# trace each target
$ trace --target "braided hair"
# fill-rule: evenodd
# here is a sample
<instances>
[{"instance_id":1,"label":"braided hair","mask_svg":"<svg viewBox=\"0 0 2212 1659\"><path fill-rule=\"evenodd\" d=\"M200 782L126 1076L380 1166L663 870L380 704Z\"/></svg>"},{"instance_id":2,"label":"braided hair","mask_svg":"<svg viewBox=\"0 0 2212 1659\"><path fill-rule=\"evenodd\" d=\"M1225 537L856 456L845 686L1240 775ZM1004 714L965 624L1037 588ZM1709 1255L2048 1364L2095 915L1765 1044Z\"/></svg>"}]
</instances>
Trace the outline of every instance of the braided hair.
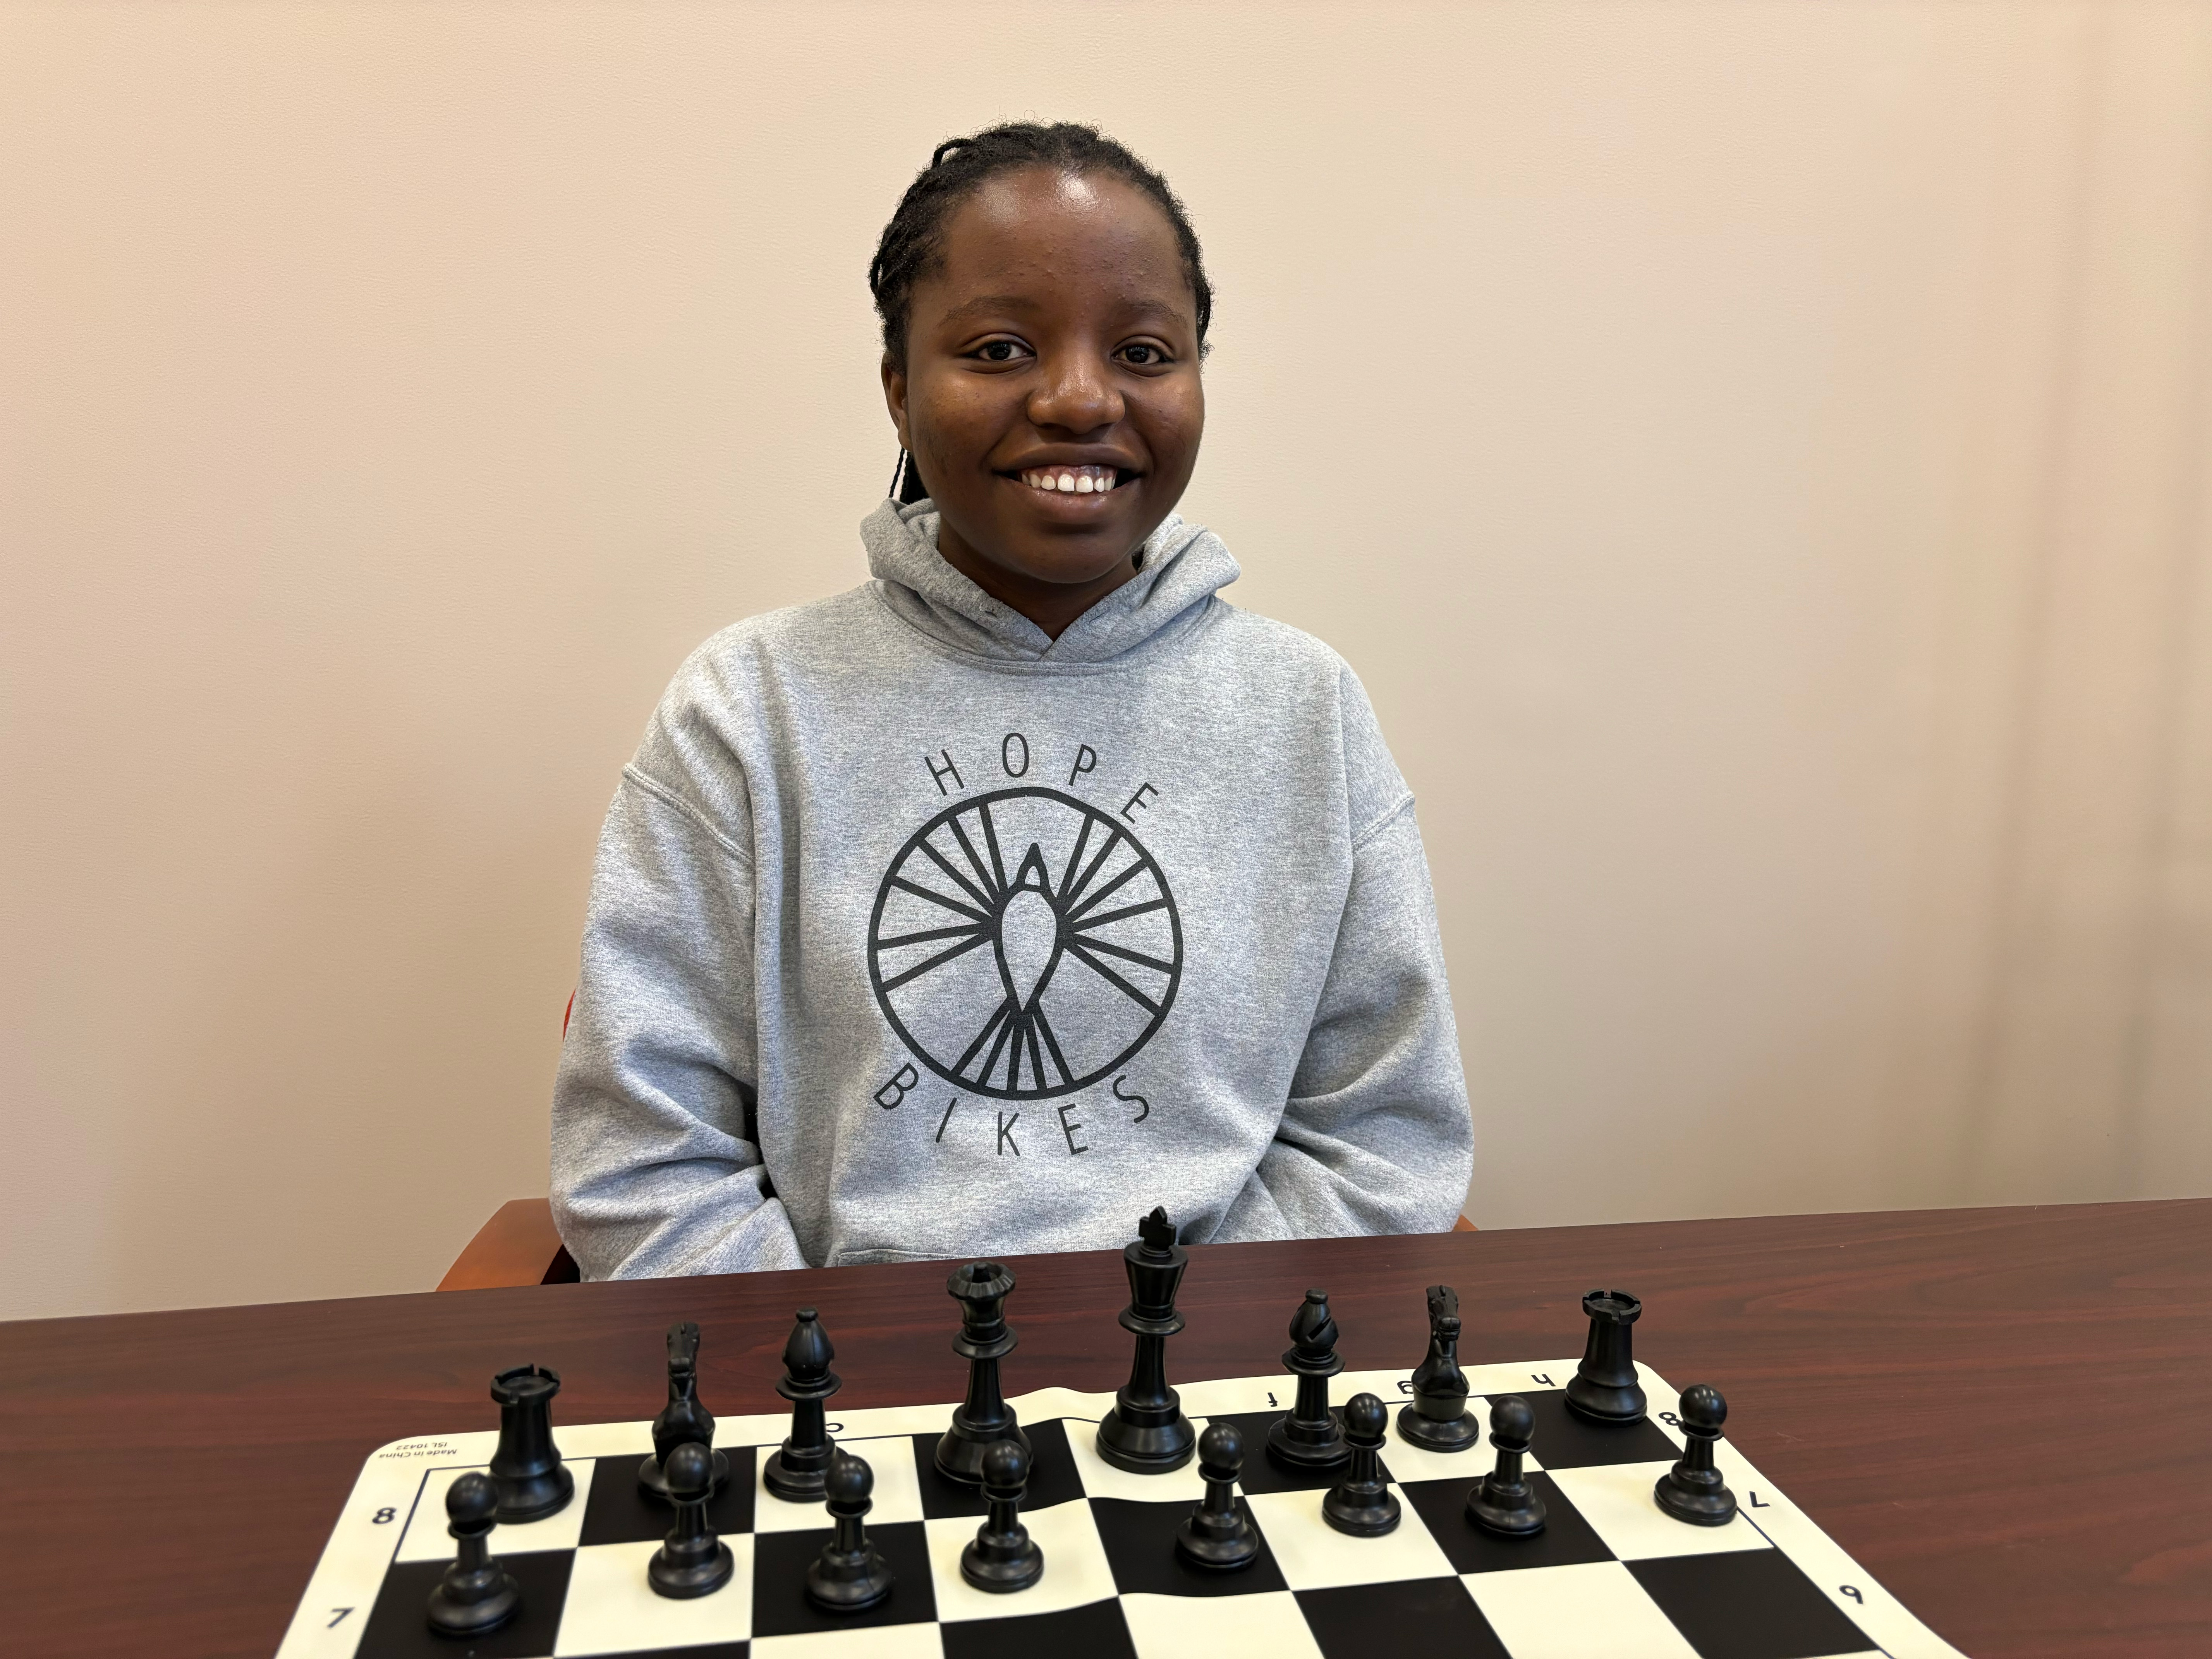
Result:
<instances>
[{"instance_id":1,"label":"braided hair","mask_svg":"<svg viewBox=\"0 0 2212 1659\"><path fill-rule=\"evenodd\" d=\"M953 210L992 177L1016 169L1042 165L1068 174L1103 174L1119 179L1150 198L1169 219L1196 305L1196 337L1202 350L1211 318L1213 292L1205 272L1200 243L1182 204L1165 179L1121 144L1087 124L1007 123L941 143L905 192L881 237L867 275L888 357L903 369L913 289L941 260L944 228ZM921 499L920 482L902 452L891 494L904 501Z\"/></svg>"}]
</instances>

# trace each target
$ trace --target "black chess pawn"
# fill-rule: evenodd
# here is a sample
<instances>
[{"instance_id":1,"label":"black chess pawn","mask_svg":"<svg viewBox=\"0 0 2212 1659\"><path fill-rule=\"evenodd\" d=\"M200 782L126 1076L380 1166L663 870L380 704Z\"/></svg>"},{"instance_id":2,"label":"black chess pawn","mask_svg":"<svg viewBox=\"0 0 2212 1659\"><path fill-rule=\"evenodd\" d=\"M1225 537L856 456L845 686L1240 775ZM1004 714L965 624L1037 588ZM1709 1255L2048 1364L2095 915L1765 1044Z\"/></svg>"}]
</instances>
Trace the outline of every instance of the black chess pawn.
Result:
<instances>
[{"instance_id":1,"label":"black chess pawn","mask_svg":"<svg viewBox=\"0 0 2212 1659\"><path fill-rule=\"evenodd\" d=\"M1680 1422L1688 1443L1684 1455L1656 1482L1654 1496L1661 1509L1678 1520L1698 1525L1725 1525L1737 1512L1737 1501L1716 1466L1715 1453L1727 1414L1726 1400L1711 1385L1698 1384L1683 1390L1679 1399Z\"/></svg>"},{"instance_id":2,"label":"black chess pawn","mask_svg":"<svg viewBox=\"0 0 2212 1659\"><path fill-rule=\"evenodd\" d=\"M1017 1346L1017 1338L1005 1320L1004 1303L1015 1287L1014 1275L1000 1263L979 1261L957 1269L950 1275L946 1290L960 1304L963 1328L953 1342L954 1351L970 1362L966 1398L953 1412L951 1426L936 1448L933 1464L944 1477L963 1486L981 1486L983 1450L995 1440L1013 1439L1030 1450L1030 1443L1002 1395L999 1362Z\"/></svg>"},{"instance_id":3,"label":"black chess pawn","mask_svg":"<svg viewBox=\"0 0 2212 1659\"><path fill-rule=\"evenodd\" d=\"M986 1447L982 1461L983 1489L989 1501L989 1512L974 1540L963 1548L960 1564L963 1578L976 1589L998 1594L1021 1590L1036 1583L1044 1572L1043 1553L1018 1516L1030 1468L1030 1452L1018 1442L1002 1439Z\"/></svg>"},{"instance_id":4,"label":"black chess pawn","mask_svg":"<svg viewBox=\"0 0 2212 1659\"><path fill-rule=\"evenodd\" d=\"M857 1612L878 1605L890 1595L895 1582L892 1571L866 1537L863 1519L872 1507L872 1472L864 1461L839 1449L825 1477L826 1508L836 1524L834 1536L806 1571L805 1594L813 1603L832 1612Z\"/></svg>"},{"instance_id":5,"label":"black chess pawn","mask_svg":"<svg viewBox=\"0 0 2212 1659\"><path fill-rule=\"evenodd\" d=\"M1115 1468L1139 1474L1167 1472L1182 1467L1192 1456L1197 1435L1182 1409L1178 1393L1166 1384L1164 1372L1165 1340L1183 1328L1185 1322L1175 1306L1176 1292L1188 1265L1188 1255L1176 1242L1176 1229L1162 1207L1157 1207L1139 1223L1139 1237L1124 1249L1125 1269L1131 1289L1131 1301L1118 1322L1137 1339L1130 1378L1098 1426L1096 1446L1102 1459Z\"/></svg>"},{"instance_id":6,"label":"black chess pawn","mask_svg":"<svg viewBox=\"0 0 2212 1659\"><path fill-rule=\"evenodd\" d=\"M1372 1394L1356 1394L1344 1407L1343 1435L1349 1449L1349 1467L1344 1478L1331 1488L1322 1502L1322 1518L1335 1530L1356 1536L1379 1536L1396 1528L1402 1515L1400 1501L1388 1486L1378 1456L1385 1443L1389 1418L1382 1401Z\"/></svg>"},{"instance_id":7,"label":"black chess pawn","mask_svg":"<svg viewBox=\"0 0 2212 1659\"><path fill-rule=\"evenodd\" d=\"M1469 1520L1488 1531L1508 1536L1527 1536L1543 1530L1547 1518L1546 1505L1527 1480L1522 1462L1533 1438L1534 1414L1527 1401L1516 1395L1496 1399L1490 1412L1491 1442L1497 1452L1493 1468L1470 1493L1466 1510Z\"/></svg>"},{"instance_id":8,"label":"black chess pawn","mask_svg":"<svg viewBox=\"0 0 2212 1659\"><path fill-rule=\"evenodd\" d=\"M1426 1291L1431 1337L1427 1355L1410 1380L1413 1400L1399 1412L1398 1432L1410 1444L1445 1454L1463 1451L1479 1442L1481 1429L1465 1405L1469 1390L1455 1354L1462 1328L1455 1290L1437 1285Z\"/></svg>"},{"instance_id":9,"label":"black chess pawn","mask_svg":"<svg viewBox=\"0 0 2212 1659\"><path fill-rule=\"evenodd\" d=\"M506 1525L537 1521L561 1511L574 1496L574 1477L562 1462L550 1432L550 1402L562 1386L558 1374L545 1366L525 1365L500 1373L491 1382L490 1397L500 1405L501 1419L497 1445L489 1468L498 1494L497 1521Z\"/></svg>"},{"instance_id":10,"label":"black chess pawn","mask_svg":"<svg viewBox=\"0 0 2212 1659\"><path fill-rule=\"evenodd\" d=\"M796 1322L783 1353L785 1374L776 1391L793 1404L791 1434L763 1467L763 1482L768 1491L786 1502L821 1502L835 1448L826 1431L824 1402L842 1388L842 1380L829 1368L835 1352L813 1308L797 1310Z\"/></svg>"},{"instance_id":11,"label":"black chess pawn","mask_svg":"<svg viewBox=\"0 0 2212 1659\"><path fill-rule=\"evenodd\" d=\"M429 1595L426 1615L432 1629L444 1635L464 1638L483 1635L507 1624L521 1605L519 1585L489 1552L487 1539L495 1522L498 1492L495 1484L483 1474L471 1472L460 1475L447 1489L446 1501L449 1533L458 1542L457 1558Z\"/></svg>"},{"instance_id":12,"label":"black chess pawn","mask_svg":"<svg viewBox=\"0 0 2212 1659\"><path fill-rule=\"evenodd\" d=\"M1566 1404L1583 1416L1601 1421L1627 1423L1644 1419L1648 1404L1632 1358L1632 1328L1640 1316L1641 1301L1627 1293L1599 1290L1586 1293L1582 1305L1590 1322L1584 1355L1565 1390Z\"/></svg>"},{"instance_id":13,"label":"black chess pawn","mask_svg":"<svg viewBox=\"0 0 2212 1659\"><path fill-rule=\"evenodd\" d=\"M1310 1289L1288 1328L1292 1346L1283 1354L1283 1364L1299 1377L1292 1409L1270 1428L1267 1449L1270 1455L1302 1468L1332 1468L1345 1462L1349 1455L1341 1427L1328 1407L1328 1378L1342 1370L1343 1362L1334 1351L1339 1332L1331 1315L1325 1290Z\"/></svg>"},{"instance_id":14,"label":"black chess pawn","mask_svg":"<svg viewBox=\"0 0 2212 1659\"><path fill-rule=\"evenodd\" d=\"M1188 1564L1221 1573L1249 1567L1260 1554L1259 1534L1235 1493L1235 1485L1242 1473L1243 1450L1241 1434L1232 1423L1217 1420L1198 1439L1199 1471L1206 1485L1205 1496L1178 1528L1175 1543L1177 1555Z\"/></svg>"},{"instance_id":15,"label":"black chess pawn","mask_svg":"<svg viewBox=\"0 0 2212 1659\"><path fill-rule=\"evenodd\" d=\"M695 1599L720 1589L733 1576L734 1562L732 1550L716 1536L706 1515L712 1492L712 1462L708 1447L690 1442L672 1449L662 1462L667 1496L675 1509L675 1523L647 1567L649 1586L656 1594L672 1599Z\"/></svg>"},{"instance_id":16,"label":"black chess pawn","mask_svg":"<svg viewBox=\"0 0 2212 1659\"><path fill-rule=\"evenodd\" d=\"M715 1419L696 1395L696 1375L701 1328L694 1322L673 1323L667 1331L668 1401L652 1425L654 1452L639 1466L640 1486L660 1498L668 1499L669 1489L664 1471L666 1458L676 1448L687 1443L712 1447ZM713 1490L718 1493L727 1483L730 1466L726 1454L718 1450L711 1454Z\"/></svg>"}]
</instances>

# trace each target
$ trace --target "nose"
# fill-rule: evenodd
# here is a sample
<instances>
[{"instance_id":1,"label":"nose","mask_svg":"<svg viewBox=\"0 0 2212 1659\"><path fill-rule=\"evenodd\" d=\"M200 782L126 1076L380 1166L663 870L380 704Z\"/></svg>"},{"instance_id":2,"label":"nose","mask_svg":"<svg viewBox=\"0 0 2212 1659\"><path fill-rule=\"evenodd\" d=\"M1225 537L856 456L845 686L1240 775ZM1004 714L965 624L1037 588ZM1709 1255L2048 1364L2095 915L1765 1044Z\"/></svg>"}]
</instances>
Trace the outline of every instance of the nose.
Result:
<instances>
[{"instance_id":1,"label":"nose","mask_svg":"<svg viewBox=\"0 0 2212 1659\"><path fill-rule=\"evenodd\" d=\"M1104 356L1088 347L1067 347L1047 358L1029 403L1027 414L1036 427L1056 428L1079 436L1113 425L1123 417L1126 405Z\"/></svg>"}]
</instances>

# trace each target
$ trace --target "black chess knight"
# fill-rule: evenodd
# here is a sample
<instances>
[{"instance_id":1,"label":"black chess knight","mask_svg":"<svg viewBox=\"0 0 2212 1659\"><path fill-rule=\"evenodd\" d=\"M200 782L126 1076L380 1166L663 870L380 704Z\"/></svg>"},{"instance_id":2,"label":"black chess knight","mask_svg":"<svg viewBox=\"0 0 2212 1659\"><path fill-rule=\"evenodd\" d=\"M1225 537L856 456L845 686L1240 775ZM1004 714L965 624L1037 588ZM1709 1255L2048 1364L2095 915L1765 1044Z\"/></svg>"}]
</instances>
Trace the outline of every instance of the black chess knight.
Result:
<instances>
[{"instance_id":1,"label":"black chess knight","mask_svg":"<svg viewBox=\"0 0 2212 1659\"><path fill-rule=\"evenodd\" d=\"M715 1420L696 1394L697 1362L701 1334L698 1325L686 1322L671 1325L666 1334L668 1385L668 1402L653 1423L653 1454L640 1465L638 1478L641 1486L659 1498L667 1499L671 1493L664 1470L666 1458L677 1447L689 1443L712 1447ZM718 1492L726 1485L730 1474L726 1454L714 1450L710 1455L712 1490Z\"/></svg>"},{"instance_id":2,"label":"black chess knight","mask_svg":"<svg viewBox=\"0 0 2212 1659\"><path fill-rule=\"evenodd\" d=\"M1428 1354L1409 1380L1413 1401L1401 1409L1398 1418L1399 1435L1408 1443L1431 1450L1447 1453L1463 1451L1479 1442L1480 1429L1473 1414L1465 1408L1469 1389L1458 1362L1456 1352L1462 1331L1458 1299L1453 1287L1436 1285L1426 1291L1431 1333Z\"/></svg>"},{"instance_id":3,"label":"black chess knight","mask_svg":"<svg viewBox=\"0 0 2212 1659\"><path fill-rule=\"evenodd\" d=\"M1176 1241L1176 1229L1162 1207L1157 1207L1139 1223L1139 1237L1124 1249L1125 1269L1131 1290L1131 1301L1118 1322L1137 1339L1130 1378L1100 1424L1096 1438L1099 1456L1115 1468L1139 1474L1164 1472L1181 1468L1193 1455L1197 1435L1181 1409L1180 1396L1164 1382L1165 1340L1183 1329L1185 1322L1175 1306L1176 1291L1188 1265L1188 1255Z\"/></svg>"},{"instance_id":4,"label":"black chess knight","mask_svg":"<svg viewBox=\"0 0 2212 1659\"><path fill-rule=\"evenodd\" d=\"M948 1279L947 1291L960 1304L963 1328L953 1342L954 1350L970 1363L966 1399L953 1412L951 1426L937 1444L934 1466L945 1478L971 1487L981 1486L983 1451L994 1441L1010 1439L1019 1442L1025 1451L1031 1449L1012 1407L1004 1401L999 1362L1017 1346L1017 1338L1005 1320L1004 1303L1015 1287L1014 1275L1000 1263L979 1261L956 1269Z\"/></svg>"}]
</instances>

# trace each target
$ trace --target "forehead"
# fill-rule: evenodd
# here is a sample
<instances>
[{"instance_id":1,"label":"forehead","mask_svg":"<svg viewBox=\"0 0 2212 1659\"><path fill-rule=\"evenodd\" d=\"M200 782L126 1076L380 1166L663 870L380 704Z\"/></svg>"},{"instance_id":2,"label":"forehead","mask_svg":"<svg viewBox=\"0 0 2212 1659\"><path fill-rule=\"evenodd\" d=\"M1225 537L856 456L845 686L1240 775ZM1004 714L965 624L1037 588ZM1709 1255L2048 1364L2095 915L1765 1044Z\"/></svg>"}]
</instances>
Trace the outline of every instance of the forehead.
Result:
<instances>
[{"instance_id":1,"label":"forehead","mask_svg":"<svg viewBox=\"0 0 2212 1659\"><path fill-rule=\"evenodd\" d=\"M1073 173L1036 166L996 175L986 180L956 207L945 222L936 267L918 287L936 289L931 299L951 307L974 294L1030 290L1060 301L1114 297L1167 304L1188 319L1192 296L1173 226L1159 205L1137 187L1110 175Z\"/></svg>"}]
</instances>

